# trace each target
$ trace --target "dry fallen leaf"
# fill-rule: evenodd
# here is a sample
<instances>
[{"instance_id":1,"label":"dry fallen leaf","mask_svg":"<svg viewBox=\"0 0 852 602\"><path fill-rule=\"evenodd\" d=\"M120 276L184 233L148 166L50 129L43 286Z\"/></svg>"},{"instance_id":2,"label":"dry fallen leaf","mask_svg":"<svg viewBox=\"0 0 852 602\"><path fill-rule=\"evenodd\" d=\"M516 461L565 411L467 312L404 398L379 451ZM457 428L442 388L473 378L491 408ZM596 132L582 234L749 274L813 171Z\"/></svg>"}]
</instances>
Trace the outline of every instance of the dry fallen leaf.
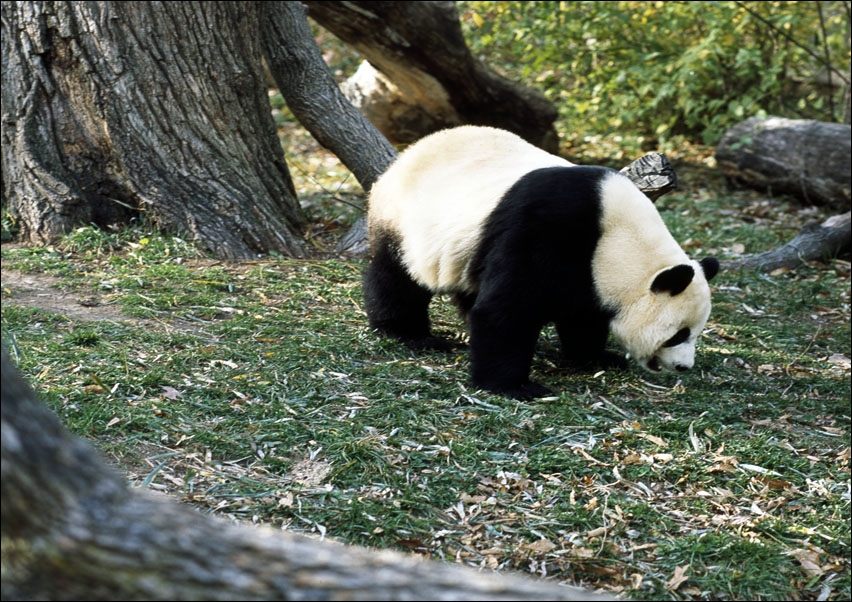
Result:
<instances>
[{"instance_id":1,"label":"dry fallen leaf","mask_svg":"<svg viewBox=\"0 0 852 602\"><path fill-rule=\"evenodd\" d=\"M643 438L661 447L667 447L668 443L660 437L653 435L645 433L636 433L636 437Z\"/></svg>"},{"instance_id":2,"label":"dry fallen leaf","mask_svg":"<svg viewBox=\"0 0 852 602\"><path fill-rule=\"evenodd\" d=\"M809 576L814 577L822 575L823 571L819 563L819 554L813 550L795 549L789 553L798 560L803 569Z\"/></svg>"},{"instance_id":3,"label":"dry fallen leaf","mask_svg":"<svg viewBox=\"0 0 852 602\"><path fill-rule=\"evenodd\" d=\"M162 386L161 397L174 400L177 399L183 395L183 393L172 387L168 386Z\"/></svg>"},{"instance_id":4,"label":"dry fallen leaf","mask_svg":"<svg viewBox=\"0 0 852 602\"><path fill-rule=\"evenodd\" d=\"M541 552L545 553L549 552L555 548L556 544L553 543L546 539L541 539L537 541L527 545L526 547L530 550L537 552Z\"/></svg>"},{"instance_id":5,"label":"dry fallen leaf","mask_svg":"<svg viewBox=\"0 0 852 602\"><path fill-rule=\"evenodd\" d=\"M784 489L788 488L792 486L791 482L758 475L759 476L754 477L754 480L764 484L770 489Z\"/></svg>"},{"instance_id":6,"label":"dry fallen leaf","mask_svg":"<svg viewBox=\"0 0 852 602\"><path fill-rule=\"evenodd\" d=\"M689 576L685 573L690 567L690 565L685 565L682 567L676 567L673 575L670 580L666 584L666 589L670 591L675 591L679 588L681 584L688 580Z\"/></svg>"},{"instance_id":7,"label":"dry fallen leaf","mask_svg":"<svg viewBox=\"0 0 852 602\"><path fill-rule=\"evenodd\" d=\"M622 465L627 465L642 464L643 462L642 458L638 453L632 452L626 456L622 461Z\"/></svg>"}]
</instances>

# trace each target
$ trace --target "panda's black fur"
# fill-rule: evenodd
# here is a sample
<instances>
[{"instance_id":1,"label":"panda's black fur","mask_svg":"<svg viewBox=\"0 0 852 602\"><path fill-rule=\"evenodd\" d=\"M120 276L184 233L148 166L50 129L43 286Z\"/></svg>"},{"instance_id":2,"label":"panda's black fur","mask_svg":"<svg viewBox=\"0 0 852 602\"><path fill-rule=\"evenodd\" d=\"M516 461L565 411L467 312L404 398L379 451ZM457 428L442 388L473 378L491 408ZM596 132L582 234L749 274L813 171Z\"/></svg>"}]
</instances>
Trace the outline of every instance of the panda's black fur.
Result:
<instances>
[{"instance_id":1,"label":"panda's black fur","mask_svg":"<svg viewBox=\"0 0 852 602\"><path fill-rule=\"evenodd\" d=\"M528 380L532 359L541 328L554 322L566 362L575 365L625 366L626 360L605 350L612 320L623 307L601 299L593 270L605 219L601 185L611 177L624 177L605 167L571 165L566 162L529 171L510 186L480 224L473 255L465 258L467 284L438 289L416 281L403 249L402 228L376 219L370 220L370 263L364 274L364 298L370 325L384 334L402 340L413 348L448 348L450 343L432 336L427 308L434 293L451 294L468 323L472 385L523 399L549 394L549 389ZM684 263L655 277L653 285L673 297L691 283L696 267ZM695 263L709 281L719 265L713 259ZM693 343L698 333L687 333Z\"/></svg>"},{"instance_id":2,"label":"panda's black fur","mask_svg":"<svg viewBox=\"0 0 852 602\"><path fill-rule=\"evenodd\" d=\"M575 365L587 365L603 359L605 364L618 362L604 352L613 312L603 307L595 291L591 269L593 252L600 237L600 203L586 201L597 197L595 188L605 167L546 167L531 172L519 180L506 194L489 217L483 229L482 240L473 264L474 279L481 287L468 312L472 377L473 383L490 390L514 394L547 393L527 382L529 369L540 330L548 323L555 323L565 361ZM557 197L555 191L571 191Z\"/></svg>"}]
</instances>

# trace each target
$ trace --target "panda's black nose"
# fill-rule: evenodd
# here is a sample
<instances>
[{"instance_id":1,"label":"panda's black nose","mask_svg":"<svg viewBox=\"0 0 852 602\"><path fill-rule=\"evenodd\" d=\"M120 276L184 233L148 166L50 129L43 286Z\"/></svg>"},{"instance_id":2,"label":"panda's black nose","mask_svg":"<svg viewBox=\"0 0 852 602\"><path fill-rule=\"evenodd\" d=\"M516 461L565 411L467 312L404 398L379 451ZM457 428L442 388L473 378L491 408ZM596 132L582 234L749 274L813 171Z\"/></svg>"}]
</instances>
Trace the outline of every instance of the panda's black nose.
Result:
<instances>
[{"instance_id":1,"label":"panda's black nose","mask_svg":"<svg viewBox=\"0 0 852 602\"><path fill-rule=\"evenodd\" d=\"M679 364L675 366L675 368L677 371L684 372L689 370L689 367L684 365Z\"/></svg>"}]
</instances>

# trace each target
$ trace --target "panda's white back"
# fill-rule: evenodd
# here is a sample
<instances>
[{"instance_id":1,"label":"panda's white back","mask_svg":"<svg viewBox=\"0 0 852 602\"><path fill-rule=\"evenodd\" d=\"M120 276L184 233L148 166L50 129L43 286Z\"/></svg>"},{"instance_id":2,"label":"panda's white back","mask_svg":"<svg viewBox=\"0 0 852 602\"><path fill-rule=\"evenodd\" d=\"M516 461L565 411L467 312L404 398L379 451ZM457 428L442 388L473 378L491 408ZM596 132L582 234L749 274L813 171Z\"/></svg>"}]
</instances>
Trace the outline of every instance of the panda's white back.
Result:
<instances>
[{"instance_id":1,"label":"panda's white back","mask_svg":"<svg viewBox=\"0 0 852 602\"><path fill-rule=\"evenodd\" d=\"M526 173L544 167L574 165L566 160L546 152L507 131L481 126L463 126L437 132L422 139L404 151L372 188L369 203L369 227L371 231L389 229L400 236L404 261L413 278L433 291L450 292L457 291L472 292L475 286L468 277L469 262L479 241L482 224L509 188Z\"/></svg>"}]
</instances>

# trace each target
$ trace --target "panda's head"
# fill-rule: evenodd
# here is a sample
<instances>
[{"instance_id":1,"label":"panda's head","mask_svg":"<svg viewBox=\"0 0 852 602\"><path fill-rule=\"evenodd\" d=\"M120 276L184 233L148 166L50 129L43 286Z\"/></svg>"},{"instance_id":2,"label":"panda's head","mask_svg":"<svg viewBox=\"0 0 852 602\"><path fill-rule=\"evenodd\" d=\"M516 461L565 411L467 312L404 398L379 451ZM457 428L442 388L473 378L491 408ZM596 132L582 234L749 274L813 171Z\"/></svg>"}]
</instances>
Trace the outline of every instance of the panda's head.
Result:
<instances>
[{"instance_id":1,"label":"panda's head","mask_svg":"<svg viewBox=\"0 0 852 602\"><path fill-rule=\"evenodd\" d=\"M647 370L654 372L688 370L694 365L696 342L704 328L711 309L709 282L718 273L719 263L715 258L706 258L699 261L694 261L664 268L653 275L645 291L629 304L619 309L611 323L613 335L627 350L629 356Z\"/></svg>"}]
</instances>

